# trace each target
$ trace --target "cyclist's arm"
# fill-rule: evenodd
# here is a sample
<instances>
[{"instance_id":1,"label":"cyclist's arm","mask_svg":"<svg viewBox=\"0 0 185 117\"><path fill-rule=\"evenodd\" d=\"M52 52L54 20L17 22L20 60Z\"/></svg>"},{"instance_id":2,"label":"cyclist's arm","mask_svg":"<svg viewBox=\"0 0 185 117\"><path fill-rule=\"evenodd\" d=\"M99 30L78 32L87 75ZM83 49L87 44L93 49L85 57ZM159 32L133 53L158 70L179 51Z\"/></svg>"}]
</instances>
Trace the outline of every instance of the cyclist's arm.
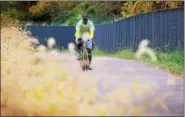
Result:
<instances>
[{"instance_id":1,"label":"cyclist's arm","mask_svg":"<svg viewBox=\"0 0 185 117\"><path fill-rule=\"evenodd\" d=\"M93 22L90 22L90 36L92 40L94 36L95 28Z\"/></svg>"},{"instance_id":2,"label":"cyclist's arm","mask_svg":"<svg viewBox=\"0 0 185 117\"><path fill-rule=\"evenodd\" d=\"M76 30L75 35L76 38L80 38L80 31L81 21L79 21L76 26Z\"/></svg>"}]
</instances>

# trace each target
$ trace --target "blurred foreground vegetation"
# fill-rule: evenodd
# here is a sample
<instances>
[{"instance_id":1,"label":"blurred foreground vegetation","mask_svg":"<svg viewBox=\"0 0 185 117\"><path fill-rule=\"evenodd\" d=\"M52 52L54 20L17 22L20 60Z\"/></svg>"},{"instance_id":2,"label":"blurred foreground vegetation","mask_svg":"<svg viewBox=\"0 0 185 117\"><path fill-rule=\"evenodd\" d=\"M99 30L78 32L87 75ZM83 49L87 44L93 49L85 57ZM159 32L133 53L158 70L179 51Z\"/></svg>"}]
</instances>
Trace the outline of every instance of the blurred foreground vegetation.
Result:
<instances>
[{"instance_id":1,"label":"blurred foreground vegetation","mask_svg":"<svg viewBox=\"0 0 185 117\"><path fill-rule=\"evenodd\" d=\"M152 97L155 94L154 89L157 85L154 83L139 83L136 74L134 80L130 86L130 90L123 85L114 90L101 95L101 90L99 93L98 83L97 79L91 75L79 71L78 65L71 65L76 63L72 57L61 55L60 63L55 55L59 54L57 50L53 49L49 49L48 46L45 47L47 51L42 51L34 46L38 43L40 47L41 46L36 38L30 37L28 32L12 22L15 26L3 26L1 29L1 50L1 69L1 115L4 116L88 116L92 115L99 116L121 115L128 116L146 115L150 116L153 115L157 115L154 109L149 109L151 102L159 108L164 110L164 105L167 109L166 104L162 104L164 96L162 95L156 96L158 97ZM133 100L132 97L142 98L143 95L152 96L151 100L143 99L138 105L138 100ZM111 79L105 79L101 87L106 89ZM54 56L48 56L48 54L52 54ZM130 93L132 90L132 94Z\"/></svg>"}]
</instances>

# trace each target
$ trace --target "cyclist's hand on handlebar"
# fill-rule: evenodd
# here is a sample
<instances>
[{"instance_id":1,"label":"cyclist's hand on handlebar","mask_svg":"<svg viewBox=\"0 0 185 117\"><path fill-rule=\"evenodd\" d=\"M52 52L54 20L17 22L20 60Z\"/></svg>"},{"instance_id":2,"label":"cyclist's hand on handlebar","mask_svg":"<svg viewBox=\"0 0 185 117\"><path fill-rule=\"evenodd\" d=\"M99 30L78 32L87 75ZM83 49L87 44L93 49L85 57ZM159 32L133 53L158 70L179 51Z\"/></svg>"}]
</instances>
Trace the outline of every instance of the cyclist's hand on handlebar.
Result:
<instances>
[{"instance_id":1,"label":"cyclist's hand on handlebar","mask_svg":"<svg viewBox=\"0 0 185 117\"><path fill-rule=\"evenodd\" d=\"M76 38L76 42L77 44L83 39L80 38Z\"/></svg>"},{"instance_id":2,"label":"cyclist's hand on handlebar","mask_svg":"<svg viewBox=\"0 0 185 117\"><path fill-rule=\"evenodd\" d=\"M75 41L77 44L79 42L79 38L76 38Z\"/></svg>"}]
</instances>

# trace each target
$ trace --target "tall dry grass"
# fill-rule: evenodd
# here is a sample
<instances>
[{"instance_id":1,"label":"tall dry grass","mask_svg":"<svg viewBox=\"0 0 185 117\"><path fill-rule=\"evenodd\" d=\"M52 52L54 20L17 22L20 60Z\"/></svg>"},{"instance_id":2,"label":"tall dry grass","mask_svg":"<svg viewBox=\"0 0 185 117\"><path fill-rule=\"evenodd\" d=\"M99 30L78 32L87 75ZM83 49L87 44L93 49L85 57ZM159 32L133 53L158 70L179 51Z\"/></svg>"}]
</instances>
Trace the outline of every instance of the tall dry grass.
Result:
<instances>
[{"instance_id":1,"label":"tall dry grass","mask_svg":"<svg viewBox=\"0 0 185 117\"><path fill-rule=\"evenodd\" d=\"M36 52L37 48L34 48L34 44L37 43L36 39L33 39L27 36L27 32L22 30L18 27L11 26L7 27L3 27L1 30L1 74L1 97L2 101L1 108L1 114L4 115L33 115L79 115L84 114L79 111L79 98L84 95L86 95L84 91L77 87L76 76L70 76L70 72L71 68L65 62L66 58L63 59L64 64L62 66L58 65L57 61L52 58L54 57L48 56L43 56L43 54L39 55L39 52ZM80 104L87 103L82 101ZM47 52L40 50L42 53ZM81 75L80 78L85 77Z\"/></svg>"},{"instance_id":2,"label":"tall dry grass","mask_svg":"<svg viewBox=\"0 0 185 117\"><path fill-rule=\"evenodd\" d=\"M1 30L1 115L6 116L24 116L31 115L29 116L50 115L64 115L62 116L72 115L76 116L81 115L140 115L146 115L145 110L148 108L143 105L133 105L132 99L127 90L122 90L127 88L124 85L121 89L103 96L102 98L98 97L97 92L97 86L95 81L87 74L79 72L77 67L69 60L70 58L64 56L59 62L52 56L43 56L48 53L45 51L37 52L34 45L39 42L35 39L31 38L27 35L27 32L18 27L12 26L8 27L2 27ZM149 87L143 85L141 86L137 83L132 85L138 98L139 95L146 94ZM114 103L117 102L119 106ZM149 110L146 111L151 114Z\"/></svg>"},{"instance_id":3,"label":"tall dry grass","mask_svg":"<svg viewBox=\"0 0 185 117\"><path fill-rule=\"evenodd\" d=\"M146 54L150 57L152 61L157 61L157 57L155 52L150 48L148 47L149 41L150 40L145 39L143 40L139 43L139 47L137 51L136 52L136 58L140 58L139 59L145 54Z\"/></svg>"}]
</instances>

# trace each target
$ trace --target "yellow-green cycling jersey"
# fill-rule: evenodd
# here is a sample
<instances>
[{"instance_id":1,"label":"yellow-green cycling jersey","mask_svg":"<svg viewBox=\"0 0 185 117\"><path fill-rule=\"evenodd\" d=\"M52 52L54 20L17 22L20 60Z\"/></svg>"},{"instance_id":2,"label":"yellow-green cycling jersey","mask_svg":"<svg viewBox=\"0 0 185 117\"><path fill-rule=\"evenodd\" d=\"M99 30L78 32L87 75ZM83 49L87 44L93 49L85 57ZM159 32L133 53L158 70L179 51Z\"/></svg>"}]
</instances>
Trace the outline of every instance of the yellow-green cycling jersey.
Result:
<instances>
[{"instance_id":1,"label":"yellow-green cycling jersey","mask_svg":"<svg viewBox=\"0 0 185 117\"><path fill-rule=\"evenodd\" d=\"M94 32L95 28L93 22L89 20L88 19L87 24L83 24L83 21L81 20L77 23L76 27L76 31L75 36L77 38L81 38L83 34L88 33L90 34L90 40L93 39L94 35Z\"/></svg>"}]
</instances>

